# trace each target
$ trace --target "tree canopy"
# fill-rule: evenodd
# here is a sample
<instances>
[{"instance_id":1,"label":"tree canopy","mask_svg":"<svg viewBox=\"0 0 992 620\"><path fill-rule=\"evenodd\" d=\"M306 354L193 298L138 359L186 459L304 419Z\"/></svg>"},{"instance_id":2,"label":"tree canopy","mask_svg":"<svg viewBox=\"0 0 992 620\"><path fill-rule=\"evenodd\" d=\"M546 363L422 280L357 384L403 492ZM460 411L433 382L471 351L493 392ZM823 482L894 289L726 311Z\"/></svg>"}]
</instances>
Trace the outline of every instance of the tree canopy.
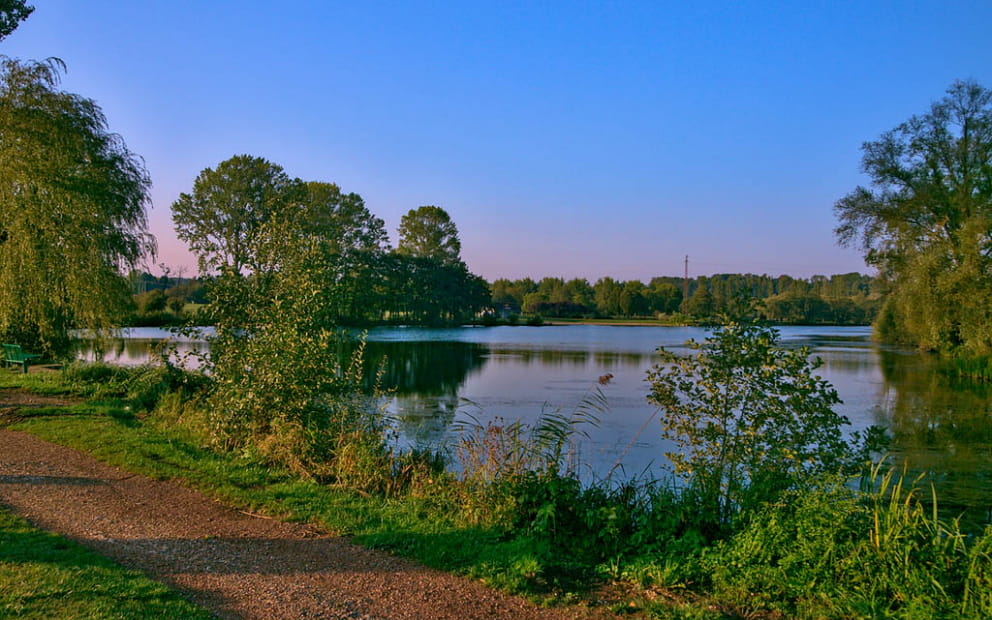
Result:
<instances>
[{"instance_id":1,"label":"tree canopy","mask_svg":"<svg viewBox=\"0 0 992 620\"><path fill-rule=\"evenodd\" d=\"M262 226L283 210L293 195L293 181L279 166L259 157L237 155L220 163L216 168L206 168L196 177L191 194L182 193L172 206L173 220L178 238L186 242L198 259L201 272L206 273L227 269L239 274L258 269L257 242Z\"/></svg>"},{"instance_id":2,"label":"tree canopy","mask_svg":"<svg viewBox=\"0 0 992 620\"><path fill-rule=\"evenodd\" d=\"M327 326L364 324L380 322L449 323L470 319L490 303L487 283L470 272L458 256L457 229L446 212L436 207L422 207L407 214L400 229L406 252L391 250L383 221L370 212L359 194L343 192L335 183L305 182L288 176L281 167L257 156L238 155L202 171L195 181L192 193L183 193L173 205L173 218L179 238L187 242L200 261L201 273L218 275L211 284L213 301L228 300L210 305L213 321L248 329L252 314L262 312L277 296L292 296L294 289L283 284L297 276L323 291L310 319ZM247 312L246 298L254 307Z\"/></svg>"},{"instance_id":3,"label":"tree canopy","mask_svg":"<svg viewBox=\"0 0 992 620\"><path fill-rule=\"evenodd\" d=\"M913 117L863 146L862 167L871 179L871 188L858 187L836 203L835 210L840 222L835 231L842 245L861 244L866 262L877 267L892 290L876 324L883 339L910 343L929 350L966 350L976 353L992 352L992 142L992 92L969 80L952 83L944 98L932 104L929 112Z\"/></svg>"},{"instance_id":4,"label":"tree canopy","mask_svg":"<svg viewBox=\"0 0 992 620\"><path fill-rule=\"evenodd\" d=\"M341 253L362 252L380 253L388 249L388 239L383 220L374 216L368 209L360 195L353 193L344 194L336 184L323 182L310 182L303 184L302 193L296 203L293 216L298 223L298 228L308 234L328 240L336 251Z\"/></svg>"},{"instance_id":5,"label":"tree canopy","mask_svg":"<svg viewBox=\"0 0 992 620\"><path fill-rule=\"evenodd\" d=\"M27 62L5 59L0 62L0 278L0 336L57 355L68 351L71 330L82 328L99 330L118 325L130 302L129 287L120 272L137 265L142 256L154 252L154 241L146 231L146 210L150 180L142 161L128 150L121 137L108 131L106 119L94 101L58 89L61 61Z\"/></svg>"},{"instance_id":6,"label":"tree canopy","mask_svg":"<svg viewBox=\"0 0 992 620\"><path fill-rule=\"evenodd\" d=\"M0 0L0 41L16 29L21 21L25 20L33 11L35 7L27 5L23 0Z\"/></svg>"},{"instance_id":7,"label":"tree canopy","mask_svg":"<svg viewBox=\"0 0 992 620\"><path fill-rule=\"evenodd\" d=\"M459 263L461 246L457 228L446 211L438 206L422 206L416 209L412 209L402 217L399 229L399 240L397 250L400 254L416 257L435 258L446 264Z\"/></svg>"}]
</instances>

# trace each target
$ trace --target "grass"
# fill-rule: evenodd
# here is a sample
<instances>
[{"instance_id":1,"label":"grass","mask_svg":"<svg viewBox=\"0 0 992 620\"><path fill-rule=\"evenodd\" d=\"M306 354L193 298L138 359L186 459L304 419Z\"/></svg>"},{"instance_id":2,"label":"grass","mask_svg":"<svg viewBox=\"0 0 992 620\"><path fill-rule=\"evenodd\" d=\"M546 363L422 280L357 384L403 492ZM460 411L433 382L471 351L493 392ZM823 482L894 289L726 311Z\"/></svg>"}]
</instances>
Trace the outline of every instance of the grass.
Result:
<instances>
[{"instance_id":1,"label":"grass","mask_svg":"<svg viewBox=\"0 0 992 620\"><path fill-rule=\"evenodd\" d=\"M24 520L0 508L0 617L26 619L74 618L193 619L213 617L207 612L197 607L169 588L146 577L142 573L125 569L111 561L69 540L33 527Z\"/></svg>"}]
</instances>

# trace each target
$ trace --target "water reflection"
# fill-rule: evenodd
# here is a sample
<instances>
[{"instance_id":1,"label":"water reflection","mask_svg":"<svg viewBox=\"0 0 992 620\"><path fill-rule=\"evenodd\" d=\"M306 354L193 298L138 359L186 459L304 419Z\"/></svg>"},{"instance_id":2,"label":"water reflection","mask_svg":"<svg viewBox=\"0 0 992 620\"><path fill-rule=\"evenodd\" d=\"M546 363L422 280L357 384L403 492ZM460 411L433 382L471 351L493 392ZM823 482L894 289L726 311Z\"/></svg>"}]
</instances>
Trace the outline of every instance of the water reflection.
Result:
<instances>
[{"instance_id":1,"label":"water reflection","mask_svg":"<svg viewBox=\"0 0 992 620\"><path fill-rule=\"evenodd\" d=\"M102 360L111 363L127 365L137 365L160 360L164 354L171 351L181 356L207 348L203 337L211 332L212 328L201 328L199 338L179 337L166 329L158 328L128 328L120 331L118 337L98 341L86 338L77 341L76 358L91 361Z\"/></svg>"},{"instance_id":2,"label":"water reflection","mask_svg":"<svg viewBox=\"0 0 992 620\"><path fill-rule=\"evenodd\" d=\"M696 328L570 326L541 328L372 329L366 349L366 382L371 385L378 369L382 368L382 387L393 390L388 408L397 419L404 443L419 447L437 446L446 436L452 424L470 414L484 422L495 417L532 423L546 408L574 409L592 389L602 387L610 404L600 427L590 434L588 462L593 471L606 472L623 453L627 472L657 471L671 447L662 442L653 410L646 401L645 371L658 360L655 350L659 345L684 354L682 343L689 338L704 340L707 331ZM788 346L807 346L824 361L818 373L834 385L844 402L838 409L852 421L852 430L862 430L873 424L887 426L893 438L892 455L912 473L933 472L931 476L944 506L988 510L992 480L992 389L947 382L935 369L933 359L910 352L889 349L873 344L867 328L783 328L782 341ZM135 330L106 353L107 360L138 364L153 355L158 343L171 335L161 330ZM597 378L610 372L613 378L608 386L598 386ZM195 348L203 343L177 342L179 348Z\"/></svg>"},{"instance_id":3,"label":"water reflection","mask_svg":"<svg viewBox=\"0 0 992 620\"><path fill-rule=\"evenodd\" d=\"M947 510L970 506L984 512L987 520L992 485L992 387L951 380L938 371L934 359L929 356L882 350L879 355L879 361L886 388L882 399L874 411L878 424L886 426L893 438L891 452L894 462L905 465L911 476L927 474L927 479L933 482L941 502Z\"/></svg>"},{"instance_id":4,"label":"water reflection","mask_svg":"<svg viewBox=\"0 0 992 620\"><path fill-rule=\"evenodd\" d=\"M371 341L366 344L365 357L365 384L370 387L379 380L379 387L393 394L389 407L390 414L397 420L402 444L419 449L435 448L440 446L462 403L459 390L470 374L481 371L488 359L489 348L479 343L450 341L414 342L392 341Z\"/></svg>"},{"instance_id":5,"label":"water reflection","mask_svg":"<svg viewBox=\"0 0 992 620\"><path fill-rule=\"evenodd\" d=\"M439 396L456 393L471 372L480 370L486 361L488 347L479 343L457 342L421 342L372 341L366 344L365 357L365 372L367 384L371 385L381 369L381 386L400 395L414 394Z\"/></svg>"}]
</instances>

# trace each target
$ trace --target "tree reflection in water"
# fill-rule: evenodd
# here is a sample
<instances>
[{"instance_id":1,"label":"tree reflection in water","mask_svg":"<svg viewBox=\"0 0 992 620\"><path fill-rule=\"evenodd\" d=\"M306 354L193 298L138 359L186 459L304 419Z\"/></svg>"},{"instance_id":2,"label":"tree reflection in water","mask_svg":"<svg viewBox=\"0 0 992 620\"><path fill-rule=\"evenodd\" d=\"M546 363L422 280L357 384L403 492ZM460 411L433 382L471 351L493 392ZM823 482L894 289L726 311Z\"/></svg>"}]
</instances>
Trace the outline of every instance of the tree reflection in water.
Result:
<instances>
[{"instance_id":1,"label":"tree reflection in water","mask_svg":"<svg viewBox=\"0 0 992 620\"><path fill-rule=\"evenodd\" d=\"M992 386L951 379L938 371L936 359L931 356L886 350L879 352L879 360L886 387L884 397L877 410L877 423L888 428L893 440L890 449L890 458L894 465L905 466L910 477L923 475L936 489L939 503L947 515L954 516L967 510L968 521L988 522L992 502Z\"/></svg>"},{"instance_id":2,"label":"tree reflection in water","mask_svg":"<svg viewBox=\"0 0 992 620\"><path fill-rule=\"evenodd\" d=\"M457 392L472 372L481 371L487 359L488 348L482 344L461 342L374 342L367 342L365 354L365 373L367 385L372 386L378 374L381 388L390 391L393 395L391 410L397 421L404 444L420 449L437 448L442 442L459 409L463 405Z\"/></svg>"}]
</instances>

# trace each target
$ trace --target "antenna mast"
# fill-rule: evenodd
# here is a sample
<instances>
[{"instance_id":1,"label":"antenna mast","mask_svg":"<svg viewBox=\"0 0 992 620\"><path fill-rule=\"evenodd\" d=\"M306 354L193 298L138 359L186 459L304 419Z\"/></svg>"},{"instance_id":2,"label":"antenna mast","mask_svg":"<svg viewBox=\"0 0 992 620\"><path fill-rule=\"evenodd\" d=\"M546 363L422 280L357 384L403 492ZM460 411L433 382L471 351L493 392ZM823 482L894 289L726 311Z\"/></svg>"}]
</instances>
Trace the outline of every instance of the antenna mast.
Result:
<instances>
[{"instance_id":1,"label":"antenna mast","mask_svg":"<svg viewBox=\"0 0 992 620\"><path fill-rule=\"evenodd\" d=\"M685 257L684 268L683 294L683 300L688 300L688 260L689 258L687 254Z\"/></svg>"}]
</instances>

